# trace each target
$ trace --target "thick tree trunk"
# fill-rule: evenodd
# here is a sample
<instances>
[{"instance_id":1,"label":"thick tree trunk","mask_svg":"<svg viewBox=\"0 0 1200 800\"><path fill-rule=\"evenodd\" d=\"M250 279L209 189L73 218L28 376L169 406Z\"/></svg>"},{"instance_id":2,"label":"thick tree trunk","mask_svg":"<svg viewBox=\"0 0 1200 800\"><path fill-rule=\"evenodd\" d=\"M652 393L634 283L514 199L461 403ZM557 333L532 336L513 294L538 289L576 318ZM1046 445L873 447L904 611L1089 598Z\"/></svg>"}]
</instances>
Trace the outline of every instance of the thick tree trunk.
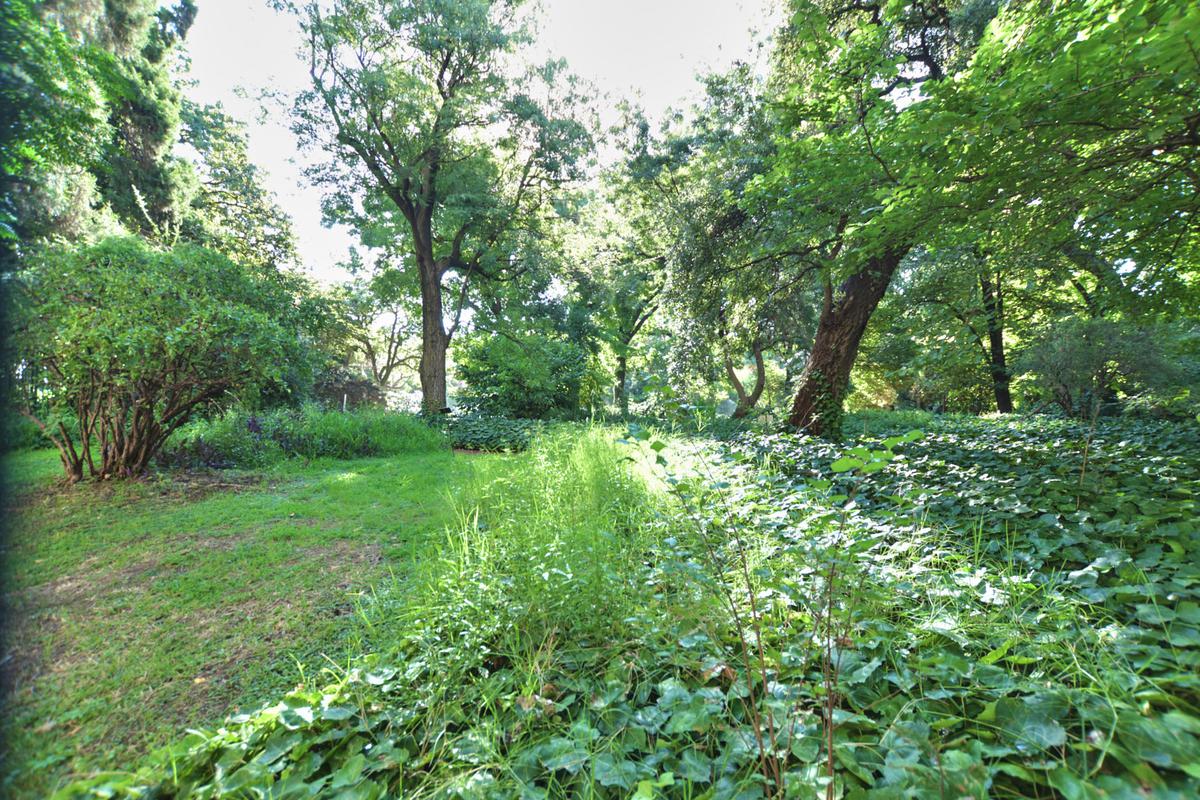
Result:
<instances>
[{"instance_id":1,"label":"thick tree trunk","mask_svg":"<svg viewBox=\"0 0 1200 800\"><path fill-rule=\"evenodd\" d=\"M851 371L861 339L872 314L888 288L892 277L908 247L886 252L870 260L864 269L845 280L836 292L828 286L811 353L801 376L788 421L789 425L810 434L831 438L840 437L843 402Z\"/></svg>"},{"instance_id":2,"label":"thick tree trunk","mask_svg":"<svg viewBox=\"0 0 1200 800\"><path fill-rule=\"evenodd\" d=\"M422 411L427 414L442 413L447 407L447 380L446 357L449 341L444 325L440 271L430 255L422 257L418 254L422 310L422 345L419 372L422 394Z\"/></svg>"},{"instance_id":3,"label":"thick tree trunk","mask_svg":"<svg viewBox=\"0 0 1200 800\"><path fill-rule=\"evenodd\" d=\"M765 365L762 347L755 343L753 350L753 356L755 364L755 382L751 391L747 393L743 384L737 375L732 360L727 357L725 361L726 374L738 397L736 408L732 414L732 418L739 419L744 418L756 405L762 394L765 387Z\"/></svg>"},{"instance_id":4,"label":"thick tree trunk","mask_svg":"<svg viewBox=\"0 0 1200 800\"><path fill-rule=\"evenodd\" d=\"M993 383L997 412L1002 413L1012 413L1014 409L1010 389L1010 377L1006 363L1003 334L1003 300L999 283L993 284L987 272L980 272L980 281L981 295L985 312L989 344L989 366Z\"/></svg>"},{"instance_id":5,"label":"thick tree trunk","mask_svg":"<svg viewBox=\"0 0 1200 800\"><path fill-rule=\"evenodd\" d=\"M614 390L614 399L618 409L622 416L628 416L628 396L626 387L627 375L627 357L623 355L617 357L617 365Z\"/></svg>"}]
</instances>

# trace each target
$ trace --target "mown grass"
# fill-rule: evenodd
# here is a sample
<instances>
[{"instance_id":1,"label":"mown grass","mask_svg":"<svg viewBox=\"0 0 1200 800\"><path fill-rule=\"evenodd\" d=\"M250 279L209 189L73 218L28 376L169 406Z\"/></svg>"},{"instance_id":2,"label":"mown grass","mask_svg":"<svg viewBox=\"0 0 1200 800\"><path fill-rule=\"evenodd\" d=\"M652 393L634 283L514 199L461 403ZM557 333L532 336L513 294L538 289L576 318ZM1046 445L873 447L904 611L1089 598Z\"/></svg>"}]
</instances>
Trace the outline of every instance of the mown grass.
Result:
<instances>
[{"instance_id":1,"label":"mown grass","mask_svg":"<svg viewBox=\"0 0 1200 800\"><path fill-rule=\"evenodd\" d=\"M185 728L209 723L295 685L303 669L318 670L330 660L341 663L365 647L355 614L363 593L382 580L401 580L412 570L414 555L455 520L454 505L493 470L502 470L503 458L456 456L446 451L349 461L286 462L269 471L181 473L129 484L65 487L57 484L58 462L53 450L10 454L6 463L13 487L4 599L14 620L4 670L14 686L4 723L7 749L0 793L41 797L62 780L102 767L130 763Z\"/></svg>"}]
</instances>

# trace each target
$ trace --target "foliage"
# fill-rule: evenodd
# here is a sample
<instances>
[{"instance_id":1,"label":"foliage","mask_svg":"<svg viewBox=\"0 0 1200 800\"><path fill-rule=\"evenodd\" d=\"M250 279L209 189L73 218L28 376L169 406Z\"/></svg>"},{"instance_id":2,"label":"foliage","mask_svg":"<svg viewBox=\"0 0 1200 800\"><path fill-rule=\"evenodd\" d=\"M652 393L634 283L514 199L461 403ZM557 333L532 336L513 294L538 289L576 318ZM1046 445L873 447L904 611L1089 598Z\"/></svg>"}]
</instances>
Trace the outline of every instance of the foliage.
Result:
<instances>
[{"instance_id":1,"label":"foliage","mask_svg":"<svg viewBox=\"0 0 1200 800\"><path fill-rule=\"evenodd\" d=\"M373 409L360 409L350 412L323 409L314 405L306 405L299 409L282 409L260 413L235 410L209 420L198 420L180 430L160 458L160 463L176 466L202 466L212 468L255 468L270 465L286 457L346 459L428 452L446 448L445 439L416 415Z\"/></svg>"},{"instance_id":2,"label":"foliage","mask_svg":"<svg viewBox=\"0 0 1200 800\"><path fill-rule=\"evenodd\" d=\"M5 452L10 452L50 447L54 445L33 421L16 414L9 413L4 415L2 432L0 432L0 444Z\"/></svg>"},{"instance_id":3,"label":"foliage","mask_svg":"<svg viewBox=\"0 0 1200 800\"><path fill-rule=\"evenodd\" d=\"M224 252L234 260L244 264L276 267L296 263L297 255L291 221L276 204L275 199L262 185L263 175L249 159L247 138L244 126L229 116L220 105L201 106L184 98L181 109L182 125L181 141L193 149L198 159L194 167L198 184L184 227L184 233L188 238Z\"/></svg>"},{"instance_id":4,"label":"foliage","mask_svg":"<svg viewBox=\"0 0 1200 800\"><path fill-rule=\"evenodd\" d=\"M481 282L508 282L523 274L566 184L581 175L581 161L592 141L578 94L560 62L514 68L510 56L529 41L517 0L487 0L377 3L372 0L340 0L328 8L316 3L278 3L298 16L309 48L311 87L296 97L292 126L303 144L323 151L328 158L309 172L314 181L331 189L324 205L327 217L352 224L367 243L385 246L398 268L414 276L404 284L421 298L422 344L420 369L424 411L438 414L446 404L445 356L470 298Z\"/></svg>"},{"instance_id":5,"label":"foliage","mask_svg":"<svg viewBox=\"0 0 1200 800\"><path fill-rule=\"evenodd\" d=\"M466 383L466 395L472 404L490 414L535 419L573 414L579 406L581 386L589 365L587 354L572 341L538 336L517 337L480 334L462 339L454 353L459 377Z\"/></svg>"},{"instance_id":6,"label":"foliage","mask_svg":"<svg viewBox=\"0 0 1200 800\"><path fill-rule=\"evenodd\" d=\"M1110 398L1116 398L1118 390L1127 397L1182 384L1179 366L1165 354L1169 331L1164 325L1157 330L1136 327L1109 320L1091 320L1069 319L1053 327L1042 341L1030 349L1023 359L1023 366L1032 373L1040 389L1067 415L1090 417Z\"/></svg>"},{"instance_id":7,"label":"foliage","mask_svg":"<svg viewBox=\"0 0 1200 800\"><path fill-rule=\"evenodd\" d=\"M411 594L396 586L368 616L395 633L397 645L331 674L322 690L307 686L264 709L186 738L136 775L108 772L64 796L155 786L165 796L295 788L425 797L448 792L483 797L542 792L549 796L763 796L785 786L788 796L817 798L832 779L838 793L860 797L937 795L945 785L964 796L1108 795L1183 798L1197 791L1197 600L1195 499L1200 433L1192 426L1101 419L1083 476L1078 469L1087 426L1062 420L996 421L912 414L851 417L846 427L893 434L899 425L925 422L926 432L880 439L874 433L844 448L792 435L750 436L734 447L732 459L647 436L631 463L594 431L542 439L507 477L488 486ZM646 458L664 460L679 506L648 496L626 469L643 471ZM762 781L760 741L779 766L780 787ZM767 684L759 678L754 636L761 636ZM762 625L749 632L745 622L756 602Z\"/></svg>"},{"instance_id":8,"label":"foliage","mask_svg":"<svg viewBox=\"0 0 1200 800\"><path fill-rule=\"evenodd\" d=\"M199 411L227 403L239 393L252 393L283 377L282 365L293 359L300 326L288 287L272 276L257 275L214 252L190 245L158 250L135 238L120 238L83 248L52 250L41 255L19 276L21 297L14 326L19 363L39 367L44 376L35 407L24 408L59 449L67 479L123 477L142 473L168 437Z\"/></svg>"},{"instance_id":9,"label":"foliage","mask_svg":"<svg viewBox=\"0 0 1200 800\"><path fill-rule=\"evenodd\" d=\"M80 46L56 25L46 25L37 2L14 0L6 4L0 19L0 237L7 252L16 239L28 235L28 222L19 218L13 197L21 186L28 183L29 170L73 163L92 155L97 147L98 107L91 89L102 64L99 52Z\"/></svg>"},{"instance_id":10,"label":"foliage","mask_svg":"<svg viewBox=\"0 0 1200 800\"><path fill-rule=\"evenodd\" d=\"M363 376L352 369L336 363L324 365L314 377L312 392L313 398L317 404L330 408L341 408L344 404L347 409L356 409L364 407L381 407L386 405L386 398L376 382Z\"/></svg>"},{"instance_id":11,"label":"foliage","mask_svg":"<svg viewBox=\"0 0 1200 800\"><path fill-rule=\"evenodd\" d=\"M442 418L441 425L450 439L452 446L457 449L485 452L518 452L527 449L535 436L544 426L538 421L526 419L514 419L473 411L463 413L457 413Z\"/></svg>"},{"instance_id":12,"label":"foliage","mask_svg":"<svg viewBox=\"0 0 1200 800\"><path fill-rule=\"evenodd\" d=\"M840 551L857 554L840 616L853 650L840 650L847 740L868 743L851 758L837 755L845 784L916 786L952 758L936 741L953 741L965 786L1028 797L1052 787L1066 796L1131 793L1144 784L1160 797L1183 797L1196 790L1193 764L1200 753L1196 732L1197 684L1195 557L1200 541L1193 513L1199 433L1193 426L1104 419L1092 437L1084 424L1048 419L998 422L922 415L931 431L867 481L847 478L836 447L779 436L747 441L748 451L768 455L780 482L764 496L775 497L799 484L854 498ZM823 512L807 507L804 493L777 523L781 535L813 529ZM903 775L892 767L898 732L912 750ZM762 584L789 593L786 565ZM867 428L895 427L893 417L864 418ZM783 548L804 551L806 536ZM862 443L873 451L880 441L869 435Z\"/></svg>"},{"instance_id":13,"label":"foliage","mask_svg":"<svg viewBox=\"0 0 1200 800\"><path fill-rule=\"evenodd\" d=\"M1195 195L1186 176L1196 148L1190 121L1200 84L1188 30L1195 27L1195 5L1177 0L1028 3L967 2L852 4L815 0L792 3L793 16L779 38L774 77L780 103L776 150L741 202L749 216L764 207L771 210L760 238L765 247L801 252L800 267L820 273L828 288L811 354L793 409L792 424L814 431L824 427L818 412L828 400L838 407L863 330L905 256L915 248L991 246L1058 265L1046 288L1075 285L1095 315L1183 310L1177 301L1195 290ZM1122 54L1114 66L1105 55ZM960 323L942 317L952 331Z\"/></svg>"},{"instance_id":14,"label":"foliage","mask_svg":"<svg viewBox=\"0 0 1200 800\"><path fill-rule=\"evenodd\" d=\"M394 385L400 367L416 367L420 353L414 352L412 341L419 331L419 311L412 306L410 289L402 271L384 268L369 278L359 276L337 287L333 295L337 310L341 333L351 360L362 365L380 392L385 392ZM347 267L357 275L363 268L361 259L354 251Z\"/></svg>"},{"instance_id":15,"label":"foliage","mask_svg":"<svg viewBox=\"0 0 1200 800\"><path fill-rule=\"evenodd\" d=\"M181 88L171 72L173 61L198 12L193 0L180 0L176 5L160 8L145 0L117 0L101 5L71 4L50 12L48 24L62 24L70 33L104 52L108 66L97 83L107 124L100 128L103 138L98 158L78 164L94 176L100 201L108 206L127 229L169 244L178 235L196 186L192 169L173 152L180 130L182 101Z\"/></svg>"}]
</instances>

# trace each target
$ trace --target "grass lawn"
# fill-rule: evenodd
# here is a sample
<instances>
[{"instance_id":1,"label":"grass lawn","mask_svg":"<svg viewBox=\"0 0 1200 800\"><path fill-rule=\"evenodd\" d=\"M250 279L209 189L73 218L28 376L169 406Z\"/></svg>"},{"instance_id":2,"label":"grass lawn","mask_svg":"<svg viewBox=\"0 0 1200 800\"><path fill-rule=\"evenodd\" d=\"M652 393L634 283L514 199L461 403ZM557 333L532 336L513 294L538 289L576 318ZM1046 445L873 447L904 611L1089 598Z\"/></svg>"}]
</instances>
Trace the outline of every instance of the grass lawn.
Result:
<instances>
[{"instance_id":1,"label":"grass lawn","mask_svg":"<svg viewBox=\"0 0 1200 800\"><path fill-rule=\"evenodd\" d=\"M236 709L255 706L297 683L332 660L340 664L364 647L362 627L356 624L356 600L378 580L394 575L402 579L426 546L454 519L456 501L471 492L475 481L505 464L502 457L436 453L350 461L290 462L262 474L224 472L156 479L127 485L62 487L56 452L40 451L12 455L7 462L14 491L4 596L14 623L2 666L14 688L7 720L10 756L3 759L0 795L41 796L68 777L128 763L188 727L213 723Z\"/></svg>"}]
</instances>

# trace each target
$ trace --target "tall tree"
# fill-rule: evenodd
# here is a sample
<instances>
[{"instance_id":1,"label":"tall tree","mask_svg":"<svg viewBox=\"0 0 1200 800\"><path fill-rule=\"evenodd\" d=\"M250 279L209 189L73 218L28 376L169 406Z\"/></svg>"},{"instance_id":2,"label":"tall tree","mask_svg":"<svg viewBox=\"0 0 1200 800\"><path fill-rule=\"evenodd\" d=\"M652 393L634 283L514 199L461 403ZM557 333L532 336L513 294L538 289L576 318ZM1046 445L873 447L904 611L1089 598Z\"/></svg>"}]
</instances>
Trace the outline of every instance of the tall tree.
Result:
<instances>
[{"instance_id":1,"label":"tall tree","mask_svg":"<svg viewBox=\"0 0 1200 800\"><path fill-rule=\"evenodd\" d=\"M824 288L815 337L792 404L789 421L792 426L819 435L839 435L842 406L856 354L868 322L905 256L919 241L931 215L929 195L919 189L940 166L937 152L921 152L928 142L917 135L911 117L922 112L924 103L913 103L964 62L996 4L969 0L929 0L907 4L874 2L805 2L793 2L793 20L781 34L774 80L783 97L778 152L768 173L755 183L754 202L770 201L788 217L787 245L810 268L820 273Z\"/></svg>"},{"instance_id":2,"label":"tall tree","mask_svg":"<svg viewBox=\"0 0 1200 800\"><path fill-rule=\"evenodd\" d=\"M177 235L194 189L191 168L173 152L180 135L182 92L173 73L172 56L181 45L198 12L194 0L181 0L174 6L158 8L145 0L119 0L104 4L104 15L96 34L111 50L113 67L103 81L110 135L93 167L101 197L129 229L150 236Z\"/></svg>"},{"instance_id":3,"label":"tall tree","mask_svg":"<svg viewBox=\"0 0 1200 800\"><path fill-rule=\"evenodd\" d=\"M16 242L34 235L19 195L36 185L38 173L91 159L99 145L97 131L102 129L101 106L96 97L96 81L103 65L102 52L79 42L44 13L44 8L28 0L15 0L6 4L0 17L0 248L6 256L1 267L9 269Z\"/></svg>"},{"instance_id":4,"label":"tall tree","mask_svg":"<svg viewBox=\"0 0 1200 800\"><path fill-rule=\"evenodd\" d=\"M1189 35L1200 23L1198 7L1182 0L1097 0L1009 3L997 14L996 2L933 0L911 3L794 3L795 15L782 40L776 77L785 101L779 159L756 188L781 208L793 209L791 240L825 264L826 297L812 351L793 404L790 423L811 432L836 434L850 369L865 327L903 258L916 245L937 245L942 232L970 219L977 229L1017 231L1049 252L1104 251L1106 283L1123 269L1156 273L1165 285L1182 249L1195 250L1197 196L1194 171L1199 67Z\"/></svg>"},{"instance_id":5,"label":"tall tree","mask_svg":"<svg viewBox=\"0 0 1200 800\"><path fill-rule=\"evenodd\" d=\"M182 105L182 142L194 149L197 187L183 224L183 233L189 239L220 250L241 263L274 266L293 264L297 261L295 238L290 219L263 185L263 175L249 157L247 136L243 125L228 115L220 105L203 106L185 98Z\"/></svg>"},{"instance_id":6,"label":"tall tree","mask_svg":"<svg viewBox=\"0 0 1200 800\"><path fill-rule=\"evenodd\" d=\"M311 88L296 98L293 127L306 145L323 150L327 158L310 176L331 190L325 207L332 217L355 219L368 204L377 210L383 201L398 216L421 297L422 346L419 370L425 411L439 412L447 402L446 352L474 282L510 280L522 270L515 257L522 238L532 236L563 185L579 175L579 161L591 142L588 128L578 117L578 102L560 63L552 63L517 77L515 51L529 40L520 21L518 0L339 0L332 5L289 6L299 17L308 41Z\"/></svg>"},{"instance_id":7,"label":"tall tree","mask_svg":"<svg viewBox=\"0 0 1200 800\"><path fill-rule=\"evenodd\" d=\"M635 353L635 342L659 309L666 279L667 237L669 226L663 224L668 215L647 194L646 188L631 176L624 164L607 173L601 190L586 206L574 231L573 274L576 306L586 307L590 310L597 338L607 344L616 363L612 392L613 403L622 415L629 411L629 364Z\"/></svg>"}]
</instances>

